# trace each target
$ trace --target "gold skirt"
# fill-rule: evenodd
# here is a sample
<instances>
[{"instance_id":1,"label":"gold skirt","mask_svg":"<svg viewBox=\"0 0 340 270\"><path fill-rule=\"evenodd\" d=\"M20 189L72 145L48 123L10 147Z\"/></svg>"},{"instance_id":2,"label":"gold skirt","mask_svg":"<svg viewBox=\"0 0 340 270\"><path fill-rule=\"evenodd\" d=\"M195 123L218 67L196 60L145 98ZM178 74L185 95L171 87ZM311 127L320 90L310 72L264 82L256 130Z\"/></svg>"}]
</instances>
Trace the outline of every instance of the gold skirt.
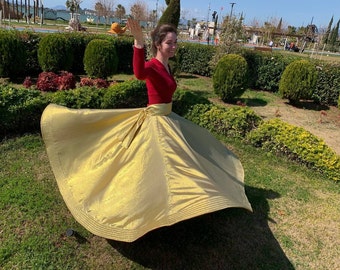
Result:
<instances>
[{"instance_id":1,"label":"gold skirt","mask_svg":"<svg viewBox=\"0 0 340 270\"><path fill-rule=\"evenodd\" d=\"M150 231L159 227L171 225L180 221L204 214L230 207L241 207L252 211L244 190L244 171L239 159L206 130L172 112L171 103L152 105L146 108L101 110L97 109L71 109L53 104L48 105L43 113L41 121L42 133L50 163L64 201L76 220L92 233L99 236L120 241L131 242Z\"/></svg>"}]
</instances>

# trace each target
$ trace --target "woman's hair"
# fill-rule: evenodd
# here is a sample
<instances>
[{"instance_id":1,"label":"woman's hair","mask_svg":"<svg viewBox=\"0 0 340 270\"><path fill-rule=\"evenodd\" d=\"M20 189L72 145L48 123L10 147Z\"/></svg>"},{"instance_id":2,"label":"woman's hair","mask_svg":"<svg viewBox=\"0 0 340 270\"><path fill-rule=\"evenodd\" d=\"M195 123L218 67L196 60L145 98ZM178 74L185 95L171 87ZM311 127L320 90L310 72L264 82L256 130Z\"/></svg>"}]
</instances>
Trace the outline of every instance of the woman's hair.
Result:
<instances>
[{"instance_id":1,"label":"woman's hair","mask_svg":"<svg viewBox=\"0 0 340 270\"><path fill-rule=\"evenodd\" d=\"M177 30L175 26L171 24L165 24L161 25L158 25L151 33L151 37L152 41L151 46L151 51L154 57L156 55L157 51L157 46L160 45L165 38L165 36L169 33L175 33L177 36Z\"/></svg>"}]
</instances>

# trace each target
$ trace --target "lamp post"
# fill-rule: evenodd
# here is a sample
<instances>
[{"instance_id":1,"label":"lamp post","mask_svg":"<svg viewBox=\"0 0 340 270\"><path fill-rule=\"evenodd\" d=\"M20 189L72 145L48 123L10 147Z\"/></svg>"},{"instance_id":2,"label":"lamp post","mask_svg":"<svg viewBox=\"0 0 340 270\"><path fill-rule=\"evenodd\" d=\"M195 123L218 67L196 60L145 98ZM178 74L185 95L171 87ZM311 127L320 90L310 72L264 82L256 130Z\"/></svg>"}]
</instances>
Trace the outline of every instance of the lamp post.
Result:
<instances>
[{"instance_id":1,"label":"lamp post","mask_svg":"<svg viewBox=\"0 0 340 270\"><path fill-rule=\"evenodd\" d=\"M230 5L231 5L230 18L231 19L234 5L237 4L235 2L231 2Z\"/></svg>"}]
</instances>

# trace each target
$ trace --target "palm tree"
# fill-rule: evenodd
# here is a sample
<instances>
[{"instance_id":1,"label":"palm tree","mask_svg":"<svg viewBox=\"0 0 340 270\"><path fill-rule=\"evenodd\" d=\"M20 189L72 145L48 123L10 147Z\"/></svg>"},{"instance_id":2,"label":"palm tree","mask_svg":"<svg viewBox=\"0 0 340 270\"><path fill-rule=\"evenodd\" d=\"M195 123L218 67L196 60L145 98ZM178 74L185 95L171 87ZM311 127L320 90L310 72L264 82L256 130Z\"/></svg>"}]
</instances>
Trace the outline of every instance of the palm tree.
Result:
<instances>
[{"instance_id":1,"label":"palm tree","mask_svg":"<svg viewBox=\"0 0 340 270\"><path fill-rule=\"evenodd\" d=\"M120 4L118 4L115 11L115 16L119 18L121 24L121 22L123 17L125 16L126 12L125 7Z\"/></svg>"},{"instance_id":2,"label":"palm tree","mask_svg":"<svg viewBox=\"0 0 340 270\"><path fill-rule=\"evenodd\" d=\"M71 18L74 18L74 13L78 13L77 12L80 6L80 1L76 0L67 0L66 3L66 7L70 10L71 14Z\"/></svg>"}]
</instances>

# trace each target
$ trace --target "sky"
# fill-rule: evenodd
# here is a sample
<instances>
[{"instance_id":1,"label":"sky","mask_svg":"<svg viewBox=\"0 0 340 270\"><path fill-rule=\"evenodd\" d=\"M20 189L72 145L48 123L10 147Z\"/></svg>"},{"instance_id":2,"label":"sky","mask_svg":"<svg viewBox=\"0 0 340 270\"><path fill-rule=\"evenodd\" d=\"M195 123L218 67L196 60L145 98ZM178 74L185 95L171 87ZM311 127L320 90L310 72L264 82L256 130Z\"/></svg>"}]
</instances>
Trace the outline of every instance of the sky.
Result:
<instances>
[{"instance_id":1,"label":"sky","mask_svg":"<svg viewBox=\"0 0 340 270\"><path fill-rule=\"evenodd\" d=\"M286 1L274 0L211 0L181 0L181 4L182 16L189 20L195 18L200 21L201 20L207 21L207 19L211 20L213 11L216 11L220 19L230 14L231 10L233 15L238 15L243 14L245 18L245 23L250 25L256 21L262 25L265 21L274 22L279 21L281 16L285 26L291 25L298 27L307 25L311 23L316 25L319 28L326 28L334 15L334 25L340 18L340 0L290 0ZM138 1L146 2L150 10L160 10L164 7L166 7L165 0L112 0L115 7L119 4L123 5L128 13L132 4ZM65 6L66 0L43 0L44 6L51 8L60 5ZM94 5L99 0L83 0L80 5L83 8L94 9ZM233 6L231 3L235 3Z\"/></svg>"}]
</instances>

